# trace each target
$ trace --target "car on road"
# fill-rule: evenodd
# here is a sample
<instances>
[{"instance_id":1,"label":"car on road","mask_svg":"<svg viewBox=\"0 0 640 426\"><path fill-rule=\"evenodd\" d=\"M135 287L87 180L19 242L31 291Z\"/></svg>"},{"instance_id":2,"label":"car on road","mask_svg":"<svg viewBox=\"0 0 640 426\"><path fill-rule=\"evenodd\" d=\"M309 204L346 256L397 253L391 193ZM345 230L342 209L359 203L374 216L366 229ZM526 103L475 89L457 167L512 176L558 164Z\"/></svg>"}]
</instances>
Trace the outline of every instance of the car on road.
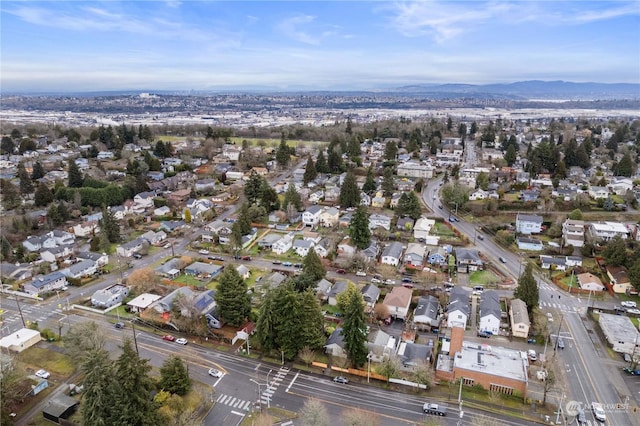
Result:
<instances>
[{"instance_id":1,"label":"car on road","mask_svg":"<svg viewBox=\"0 0 640 426\"><path fill-rule=\"evenodd\" d=\"M172 342L176 340L176 338L174 336L170 335L163 335L162 338L164 340Z\"/></svg>"},{"instance_id":2,"label":"car on road","mask_svg":"<svg viewBox=\"0 0 640 426\"><path fill-rule=\"evenodd\" d=\"M280 265L283 263L279 260L275 260L271 262L273 263L272 264L276 265Z\"/></svg>"},{"instance_id":3,"label":"car on road","mask_svg":"<svg viewBox=\"0 0 640 426\"><path fill-rule=\"evenodd\" d=\"M639 375L640 375L640 369L637 369L633 370L628 367L624 367L623 370L625 373L636 376Z\"/></svg>"},{"instance_id":4,"label":"car on road","mask_svg":"<svg viewBox=\"0 0 640 426\"><path fill-rule=\"evenodd\" d=\"M217 261L224 261L224 258L223 258L219 256L208 256L209 261L210 260Z\"/></svg>"},{"instance_id":5,"label":"car on road","mask_svg":"<svg viewBox=\"0 0 640 426\"><path fill-rule=\"evenodd\" d=\"M586 421L586 416L584 410L581 408L580 408L576 417L577 424L580 425L586 424L587 420Z\"/></svg>"},{"instance_id":6,"label":"car on road","mask_svg":"<svg viewBox=\"0 0 640 426\"><path fill-rule=\"evenodd\" d=\"M402 283L411 283L413 282L412 278L408 277L403 277L402 279Z\"/></svg>"},{"instance_id":7,"label":"car on road","mask_svg":"<svg viewBox=\"0 0 640 426\"><path fill-rule=\"evenodd\" d=\"M637 306L636 302L634 301L623 301L620 303L622 307L628 308L636 308Z\"/></svg>"},{"instance_id":8,"label":"car on road","mask_svg":"<svg viewBox=\"0 0 640 426\"><path fill-rule=\"evenodd\" d=\"M205 255L209 254L209 251L207 250L201 249L203 250L199 250L199 254Z\"/></svg>"},{"instance_id":9,"label":"car on road","mask_svg":"<svg viewBox=\"0 0 640 426\"><path fill-rule=\"evenodd\" d=\"M337 268L336 273L340 274L344 274L342 275L346 274L346 270L344 269L338 269Z\"/></svg>"},{"instance_id":10,"label":"car on road","mask_svg":"<svg viewBox=\"0 0 640 426\"><path fill-rule=\"evenodd\" d=\"M385 282L385 284L391 285L395 285L396 283L396 281L391 279L386 279Z\"/></svg>"},{"instance_id":11,"label":"car on road","mask_svg":"<svg viewBox=\"0 0 640 426\"><path fill-rule=\"evenodd\" d=\"M504 257L500 256L502 257L499 257L499 261L505 264L507 263L507 261Z\"/></svg>"},{"instance_id":12,"label":"car on road","mask_svg":"<svg viewBox=\"0 0 640 426\"><path fill-rule=\"evenodd\" d=\"M529 359L533 362L537 360L537 355L535 350L531 349L527 351L527 353L529 357Z\"/></svg>"},{"instance_id":13,"label":"car on road","mask_svg":"<svg viewBox=\"0 0 640 426\"><path fill-rule=\"evenodd\" d=\"M449 218L449 222L455 222L457 221L456 218L455 218L451 216Z\"/></svg>"},{"instance_id":14,"label":"car on road","mask_svg":"<svg viewBox=\"0 0 640 426\"><path fill-rule=\"evenodd\" d=\"M548 322L552 322L554 321L553 316L551 313L548 313L546 314Z\"/></svg>"},{"instance_id":15,"label":"car on road","mask_svg":"<svg viewBox=\"0 0 640 426\"><path fill-rule=\"evenodd\" d=\"M485 338L489 338L491 337L491 333L486 331L478 331L477 333L477 337Z\"/></svg>"},{"instance_id":16,"label":"car on road","mask_svg":"<svg viewBox=\"0 0 640 426\"><path fill-rule=\"evenodd\" d=\"M595 419L601 422L606 422L606 415L604 409L600 403L592 402L591 406L593 414Z\"/></svg>"},{"instance_id":17,"label":"car on road","mask_svg":"<svg viewBox=\"0 0 640 426\"><path fill-rule=\"evenodd\" d=\"M50 373L43 369L41 369L35 372L35 376L36 376L40 378L46 379L50 377Z\"/></svg>"},{"instance_id":18,"label":"car on road","mask_svg":"<svg viewBox=\"0 0 640 426\"><path fill-rule=\"evenodd\" d=\"M333 382L343 384L347 384L349 383L349 379L343 376L338 376L333 379Z\"/></svg>"},{"instance_id":19,"label":"car on road","mask_svg":"<svg viewBox=\"0 0 640 426\"><path fill-rule=\"evenodd\" d=\"M136 259L141 259L142 257L142 255L138 253L133 253L134 254L132 256Z\"/></svg>"},{"instance_id":20,"label":"car on road","mask_svg":"<svg viewBox=\"0 0 640 426\"><path fill-rule=\"evenodd\" d=\"M67 291L68 289L68 287L67 286L63 286L61 289L61 291Z\"/></svg>"},{"instance_id":21,"label":"car on road","mask_svg":"<svg viewBox=\"0 0 640 426\"><path fill-rule=\"evenodd\" d=\"M117 329L123 329L125 326L126 325L122 322L119 322L115 323L114 327Z\"/></svg>"},{"instance_id":22,"label":"car on road","mask_svg":"<svg viewBox=\"0 0 640 426\"><path fill-rule=\"evenodd\" d=\"M381 283L381 280L376 278L371 278L370 282L371 280L371 284L372 283L376 284Z\"/></svg>"},{"instance_id":23,"label":"car on road","mask_svg":"<svg viewBox=\"0 0 640 426\"><path fill-rule=\"evenodd\" d=\"M286 267L290 267L294 265L290 262L284 262L283 261L282 266Z\"/></svg>"},{"instance_id":24,"label":"car on road","mask_svg":"<svg viewBox=\"0 0 640 426\"><path fill-rule=\"evenodd\" d=\"M640 309L632 308L628 309L627 308L626 312L631 314L640 315Z\"/></svg>"},{"instance_id":25,"label":"car on road","mask_svg":"<svg viewBox=\"0 0 640 426\"><path fill-rule=\"evenodd\" d=\"M357 276L366 277L367 274L363 271L357 271L356 274Z\"/></svg>"},{"instance_id":26,"label":"car on road","mask_svg":"<svg viewBox=\"0 0 640 426\"><path fill-rule=\"evenodd\" d=\"M161 246L165 249L167 249L171 247L171 244L169 243L167 243Z\"/></svg>"},{"instance_id":27,"label":"car on road","mask_svg":"<svg viewBox=\"0 0 640 426\"><path fill-rule=\"evenodd\" d=\"M564 350L565 348L565 344L562 338L559 338L557 342L557 347L560 349Z\"/></svg>"},{"instance_id":28,"label":"car on road","mask_svg":"<svg viewBox=\"0 0 640 426\"><path fill-rule=\"evenodd\" d=\"M252 257L248 255L244 255L246 256L242 256L241 259L242 260L247 261L251 261L252 259Z\"/></svg>"},{"instance_id":29,"label":"car on road","mask_svg":"<svg viewBox=\"0 0 640 426\"><path fill-rule=\"evenodd\" d=\"M179 338L175 340L175 342L182 345L186 345L188 342L186 338Z\"/></svg>"},{"instance_id":30,"label":"car on road","mask_svg":"<svg viewBox=\"0 0 640 426\"><path fill-rule=\"evenodd\" d=\"M223 377L223 373L221 371L214 368L210 368L208 371L208 374L213 377L218 378L219 378Z\"/></svg>"},{"instance_id":31,"label":"car on road","mask_svg":"<svg viewBox=\"0 0 640 426\"><path fill-rule=\"evenodd\" d=\"M441 205L439 205L438 208L441 209L444 207Z\"/></svg>"},{"instance_id":32,"label":"car on road","mask_svg":"<svg viewBox=\"0 0 640 426\"><path fill-rule=\"evenodd\" d=\"M302 268L303 264L302 266L302 263L296 263L292 265L294 266L292 267L298 268Z\"/></svg>"}]
</instances>

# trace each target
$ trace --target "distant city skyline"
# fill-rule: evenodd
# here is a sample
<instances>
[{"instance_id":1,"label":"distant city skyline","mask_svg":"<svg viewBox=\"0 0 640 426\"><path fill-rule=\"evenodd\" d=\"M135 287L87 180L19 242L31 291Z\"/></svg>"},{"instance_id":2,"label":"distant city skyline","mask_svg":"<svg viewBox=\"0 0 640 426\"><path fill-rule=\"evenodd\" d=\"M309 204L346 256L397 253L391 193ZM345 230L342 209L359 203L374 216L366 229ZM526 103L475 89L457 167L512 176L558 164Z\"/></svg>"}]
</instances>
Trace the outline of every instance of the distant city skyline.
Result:
<instances>
[{"instance_id":1,"label":"distant city skyline","mask_svg":"<svg viewBox=\"0 0 640 426\"><path fill-rule=\"evenodd\" d=\"M640 83L640 2L634 1L512 1L428 1L416 2L268 1L250 2L147 1L63 2L3 1L0 5L1 31L1 86L3 92L65 92L138 90L203 91L210 90L369 90L420 84L464 83L469 84L508 83L525 80L560 80L577 82Z\"/></svg>"}]
</instances>

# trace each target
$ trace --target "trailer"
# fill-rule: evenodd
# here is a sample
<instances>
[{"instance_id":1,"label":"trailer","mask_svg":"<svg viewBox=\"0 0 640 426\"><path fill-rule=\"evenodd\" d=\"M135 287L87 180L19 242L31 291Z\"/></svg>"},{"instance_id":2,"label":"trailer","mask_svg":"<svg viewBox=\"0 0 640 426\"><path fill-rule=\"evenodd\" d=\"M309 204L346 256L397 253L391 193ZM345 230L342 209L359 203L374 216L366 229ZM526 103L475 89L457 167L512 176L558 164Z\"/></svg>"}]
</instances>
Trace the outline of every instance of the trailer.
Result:
<instances>
[{"instance_id":1,"label":"trailer","mask_svg":"<svg viewBox=\"0 0 640 426\"><path fill-rule=\"evenodd\" d=\"M423 406L423 411L425 414L429 414L441 416L446 416L446 412L447 408L448 407L433 403L425 403Z\"/></svg>"}]
</instances>

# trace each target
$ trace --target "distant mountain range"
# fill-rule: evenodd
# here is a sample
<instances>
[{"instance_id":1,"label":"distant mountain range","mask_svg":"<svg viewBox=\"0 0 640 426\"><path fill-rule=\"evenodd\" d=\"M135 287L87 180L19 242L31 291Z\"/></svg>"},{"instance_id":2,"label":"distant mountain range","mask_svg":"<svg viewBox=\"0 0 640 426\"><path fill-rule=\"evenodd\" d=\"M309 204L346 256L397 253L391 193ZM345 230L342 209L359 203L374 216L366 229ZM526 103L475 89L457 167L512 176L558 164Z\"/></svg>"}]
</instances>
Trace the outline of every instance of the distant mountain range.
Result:
<instances>
[{"instance_id":1,"label":"distant mountain range","mask_svg":"<svg viewBox=\"0 0 640 426\"><path fill-rule=\"evenodd\" d=\"M437 94L441 97L447 95L457 98L462 96L477 97L504 97L516 100L542 99L547 100L586 100L609 99L640 99L640 84L624 83L595 83L591 82L579 83L560 81L548 81L533 80L502 84L494 84L478 85L466 84L418 85L403 86L395 89L388 89L386 91L409 94Z\"/></svg>"}]
</instances>

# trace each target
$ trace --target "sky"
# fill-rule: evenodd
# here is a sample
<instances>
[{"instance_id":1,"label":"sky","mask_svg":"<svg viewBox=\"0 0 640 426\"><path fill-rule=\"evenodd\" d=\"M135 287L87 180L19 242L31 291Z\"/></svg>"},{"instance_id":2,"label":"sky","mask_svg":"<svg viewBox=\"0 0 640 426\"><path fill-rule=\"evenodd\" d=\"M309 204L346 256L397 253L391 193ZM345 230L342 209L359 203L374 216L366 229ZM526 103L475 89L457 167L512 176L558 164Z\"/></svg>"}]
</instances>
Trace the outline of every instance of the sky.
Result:
<instances>
[{"instance_id":1,"label":"sky","mask_svg":"<svg viewBox=\"0 0 640 426\"><path fill-rule=\"evenodd\" d=\"M136 90L204 91L209 90L369 90L418 84L463 83L471 84L504 83L527 80L561 80L579 82L640 83L640 1L441 1L437 0L413 1L143 1L4 1L0 2L0 80L2 92L70 92Z\"/></svg>"}]
</instances>

